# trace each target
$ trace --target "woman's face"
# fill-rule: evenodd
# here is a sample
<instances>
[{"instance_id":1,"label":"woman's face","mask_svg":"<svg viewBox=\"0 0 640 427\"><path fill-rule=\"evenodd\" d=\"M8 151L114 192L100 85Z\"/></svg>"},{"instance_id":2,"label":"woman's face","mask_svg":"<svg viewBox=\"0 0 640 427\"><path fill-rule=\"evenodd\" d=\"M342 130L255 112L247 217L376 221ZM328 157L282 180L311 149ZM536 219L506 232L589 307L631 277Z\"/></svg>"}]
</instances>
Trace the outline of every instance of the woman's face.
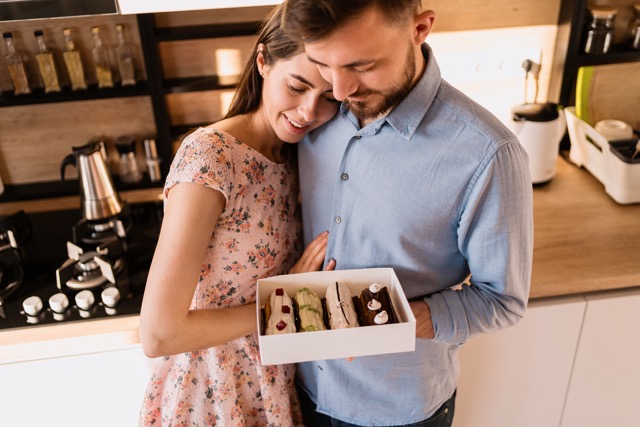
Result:
<instances>
[{"instance_id":1,"label":"woman's face","mask_svg":"<svg viewBox=\"0 0 640 427\"><path fill-rule=\"evenodd\" d=\"M264 81L260 113L279 139L288 143L297 143L309 132L330 120L336 114L339 104L334 98L331 85L321 77L317 66L309 62L305 54L301 53L289 59L278 61L271 65L265 65L261 60L261 54L258 59L258 68L263 75Z\"/></svg>"}]
</instances>

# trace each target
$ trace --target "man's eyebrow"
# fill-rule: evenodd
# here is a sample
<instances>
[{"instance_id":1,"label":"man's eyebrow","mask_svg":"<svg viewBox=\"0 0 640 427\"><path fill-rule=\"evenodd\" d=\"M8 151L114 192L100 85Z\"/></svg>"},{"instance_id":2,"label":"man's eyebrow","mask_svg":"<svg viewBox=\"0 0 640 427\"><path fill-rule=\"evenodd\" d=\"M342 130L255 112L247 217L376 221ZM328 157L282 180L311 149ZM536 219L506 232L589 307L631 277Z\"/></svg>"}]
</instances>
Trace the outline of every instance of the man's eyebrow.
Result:
<instances>
[{"instance_id":1,"label":"man's eyebrow","mask_svg":"<svg viewBox=\"0 0 640 427\"><path fill-rule=\"evenodd\" d=\"M289 73L290 76L311 87L311 88L315 88L315 86L313 84L303 77L297 74L291 73Z\"/></svg>"},{"instance_id":2,"label":"man's eyebrow","mask_svg":"<svg viewBox=\"0 0 640 427\"><path fill-rule=\"evenodd\" d=\"M343 65L342 64L342 68L352 68L371 64L375 62L376 61L372 59L370 60L360 60L356 61ZM321 62L307 55L308 60L313 63L319 66L326 67L328 67L328 65Z\"/></svg>"}]
</instances>

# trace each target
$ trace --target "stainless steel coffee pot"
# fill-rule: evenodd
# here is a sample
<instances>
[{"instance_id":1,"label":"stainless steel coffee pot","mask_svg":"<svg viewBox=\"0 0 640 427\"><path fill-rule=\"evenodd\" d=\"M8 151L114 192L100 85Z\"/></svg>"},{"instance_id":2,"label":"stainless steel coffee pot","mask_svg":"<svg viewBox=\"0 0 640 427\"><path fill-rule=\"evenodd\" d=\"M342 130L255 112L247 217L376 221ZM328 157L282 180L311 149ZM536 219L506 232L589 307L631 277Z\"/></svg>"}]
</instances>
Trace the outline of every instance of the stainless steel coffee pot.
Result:
<instances>
[{"instance_id":1,"label":"stainless steel coffee pot","mask_svg":"<svg viewBox=\"0 0 640 427\"><path fill-rule=\"evenodd\" d=\"M102 142L92 141L82 146L72 147L72 153L66 156L61 163L61 179L63 183L67 165L73 165L77 168L80 185L81 207L86 220L101 220L111 218L122 212L123 204L115 188L102 153Z\"/></svg>"}]
</instances>

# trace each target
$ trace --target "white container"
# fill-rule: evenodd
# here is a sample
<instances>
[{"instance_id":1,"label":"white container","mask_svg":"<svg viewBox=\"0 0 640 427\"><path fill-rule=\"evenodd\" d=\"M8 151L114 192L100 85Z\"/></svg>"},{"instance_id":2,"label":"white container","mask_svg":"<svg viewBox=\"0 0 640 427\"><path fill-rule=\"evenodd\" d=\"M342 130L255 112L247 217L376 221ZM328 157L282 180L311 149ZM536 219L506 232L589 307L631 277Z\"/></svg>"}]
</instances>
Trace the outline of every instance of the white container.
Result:
<instances>
[{"instance_id":1,"label":"white container","mask_svg":"<svg viewBox=\"0 0 640 427\"><path fill-rule=\"evenodd\" d=\"M262 365L268 365L372 355L414 351L415 347L416 321L395 273L391 268L363 269L315 272L278 276L257 280L257 291L258 330L262 330L262 317L260 312L269 296L276 288L283 288L291 298L300 288L307 287L323 298L328 286L338 281L347 285L355 296L372 283L377 282L388 287L392 303L399 323L373 326L361 326L354 328L308 332L301 332L277 335L259 335L259 342Z\"/></svg>"},{"instance_id":2,"label":"white container","mask_svg":"<svg viewBox=\"0 0 640 427\"><path fill-rule=\"evenodd\" d=\"M509 123L509 127L516 136L527 153L532 184L540 184L550 181L555 175L560 142L565 134L566 126L564 114L558 110L557 104L549 103L536 103L534 104L524 104L514 107L512 111L512 119Z\"/></svg>"},{"instance_id":3,"label":"white container","mask_svg":"<svg viewBox=\"0 0 640 427\"><path fill-rule=\"evenodd\" d=\"M605 186L605 191L612 199L621 204L640 203L640 163L626 163L616 156L611 150L608 140L587 123L576 116L574 107L569 107L565 109L568 130L571 142L570 159L577 165L585 168Z\"/></svg>"}]
</instances>

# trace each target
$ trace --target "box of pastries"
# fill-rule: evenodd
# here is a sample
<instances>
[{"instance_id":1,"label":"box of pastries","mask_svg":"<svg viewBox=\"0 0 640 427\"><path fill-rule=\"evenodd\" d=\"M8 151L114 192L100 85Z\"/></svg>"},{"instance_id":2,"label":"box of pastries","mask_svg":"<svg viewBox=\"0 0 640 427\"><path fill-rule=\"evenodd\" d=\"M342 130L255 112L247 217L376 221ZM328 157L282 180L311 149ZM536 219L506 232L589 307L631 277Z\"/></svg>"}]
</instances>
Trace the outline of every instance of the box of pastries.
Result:
<instances>
[{"instance_id":1,"label":"box of pastries","mask_svg":"<svg viewBox=\"0 0 640 427\"><path fill-rule=\"evenodd\" d=\"M257 301L259 340L262 364L267 365L414 351L416 321L395 273L391 268L363 269L314 272L278 276L257 280Z\"/></svg>"}]
</instances>

